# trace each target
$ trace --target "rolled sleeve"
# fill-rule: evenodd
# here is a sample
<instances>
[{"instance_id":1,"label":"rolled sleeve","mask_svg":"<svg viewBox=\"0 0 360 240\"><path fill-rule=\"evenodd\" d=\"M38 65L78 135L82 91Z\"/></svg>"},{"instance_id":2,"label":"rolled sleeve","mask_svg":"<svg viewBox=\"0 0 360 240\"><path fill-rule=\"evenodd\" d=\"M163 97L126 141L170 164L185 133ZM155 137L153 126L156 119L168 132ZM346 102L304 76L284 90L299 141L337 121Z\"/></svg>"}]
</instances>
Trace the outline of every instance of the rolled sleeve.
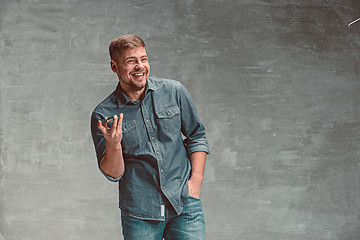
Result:
<instances>
[{"instance_id":1,"label":"rolled sleeve","mask_svg":"<svg viewBox=\"0 0 360 240\"><path fill-rule=\"evenodd\" d=\"M101 172L109 181L116 182L120 181L120 180L122 177L122 175L116 178L114 178L105 173L101 168L99 164L100 173Z\"/></svg>"},{"instance_id":2,"label":"rolled sleeve","mask_svg":"<svg viewBox=\"0 0 360 240\"><path fill-rule=\"evenodd\" d=\"M185 137L184 142L188 155L192 154L191 153L200 151L205 152L208 154L210 153L207 138L206 140L205 128L197 114L196 108L192 100L190 95L183 85L179 82L179 98L181 113L181 127L182 132Z\"/></svg>"},{"instance_id":3,"label":"rolled sleeve","mask_svg":"<svg viewBox=\"0 0 360 240\"><path fill-rule=\"evenodd\" d=\"M206 152L208 154L210 153L207 141L206 142L206 138L205 141L194 144L191 144L191 145L187 147L187 151L188 155L192 154L194 152Z\"/></svg>"}]
</instances>

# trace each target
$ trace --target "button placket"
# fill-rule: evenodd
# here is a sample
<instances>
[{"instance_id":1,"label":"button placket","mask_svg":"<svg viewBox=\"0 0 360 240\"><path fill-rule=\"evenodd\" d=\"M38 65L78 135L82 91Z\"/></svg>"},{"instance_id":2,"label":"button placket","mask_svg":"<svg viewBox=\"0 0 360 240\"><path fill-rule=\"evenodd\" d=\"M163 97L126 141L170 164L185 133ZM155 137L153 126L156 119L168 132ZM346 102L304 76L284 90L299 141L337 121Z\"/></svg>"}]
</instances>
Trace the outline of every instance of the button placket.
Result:
<instances>
[{"instance_id":1,"label":"button placket","mask_svg":"<svg viewBox=\"0 0 360 240\"><path fill-rule=\"evenodd\" d=\"M158 167L159 173L163 173L162 166L162 159L160 153L159 148L156 141L155 136L154 128L153 127L150 120L150 116L148 113L148 112L152 113L151 109L147 109L146 106L147 106L146 101L147 100L149 101L149 99L145 99L144 100L141 105L141 110L145 124L145 128L147 129L148 134L150 138L150 143L152 146L158 163ZM164 181L164 177L163 174L159 174L160 176L160 180L161 186Z\"/></svg>"}]
</instances>

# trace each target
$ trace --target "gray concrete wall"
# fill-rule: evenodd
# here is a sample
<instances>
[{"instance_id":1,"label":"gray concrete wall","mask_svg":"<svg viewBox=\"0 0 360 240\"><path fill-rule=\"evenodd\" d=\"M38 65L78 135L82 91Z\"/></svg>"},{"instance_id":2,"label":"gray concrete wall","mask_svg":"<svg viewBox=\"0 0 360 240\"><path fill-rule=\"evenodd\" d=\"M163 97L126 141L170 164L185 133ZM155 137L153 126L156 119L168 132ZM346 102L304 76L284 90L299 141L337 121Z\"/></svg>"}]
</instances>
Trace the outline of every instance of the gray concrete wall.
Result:
<instances>
[{"instance_id":1,"label":"gray concrete wall","mask_svg":"<svg viewBox=\"0 0 360 240\"><path fill-rule=\"evenodd\" d=\"M89 128L89 119L92 109L113 90L117 83L116 76L110 71L107 48L110 41L119 34L132 33L139 35L146 41L153 76L177 79L187 87L193 98L207 130L212 153L208 159L202 191L202 199L206 218L208 239L285 240L354 240L360 238L360 160L360 22L347 26L352 21L360 17L358 0L339 1L251 0L238 1L216 0L103 1L39 0L10 1L2 0L0 4L0 125L0 182L0 239L13 240L36 239L122 239L117 198L117 185L107 181L98 171Z\"/></svg>"}]
</instances>

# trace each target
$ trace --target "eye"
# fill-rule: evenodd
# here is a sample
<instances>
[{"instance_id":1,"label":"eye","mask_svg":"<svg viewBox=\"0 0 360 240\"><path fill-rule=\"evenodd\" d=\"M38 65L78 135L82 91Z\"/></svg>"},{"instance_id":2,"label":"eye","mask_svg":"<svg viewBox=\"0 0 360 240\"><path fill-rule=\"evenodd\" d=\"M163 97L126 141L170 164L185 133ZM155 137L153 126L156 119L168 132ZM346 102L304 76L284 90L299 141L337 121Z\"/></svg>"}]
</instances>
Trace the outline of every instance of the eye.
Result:
<instances>
[{"instance_id":1,"label":"eye","mask_svg":"<svg viewBox=\"0 0 360 240\"><path fill-rule=\"evenodd\" d=\"M145 62L149 61L148 60L147 58L144 58L140 61Z\"/></svg>"},{"instance_id":2,"label":"eye","mask_svg":"<svg viewBox=\"0 0 360 240\"><path fill-rule=\"evenodd\" d=\"M128 63L134 63L134 60L131 59L126 62Z\"/></svg>"}]
</instances>

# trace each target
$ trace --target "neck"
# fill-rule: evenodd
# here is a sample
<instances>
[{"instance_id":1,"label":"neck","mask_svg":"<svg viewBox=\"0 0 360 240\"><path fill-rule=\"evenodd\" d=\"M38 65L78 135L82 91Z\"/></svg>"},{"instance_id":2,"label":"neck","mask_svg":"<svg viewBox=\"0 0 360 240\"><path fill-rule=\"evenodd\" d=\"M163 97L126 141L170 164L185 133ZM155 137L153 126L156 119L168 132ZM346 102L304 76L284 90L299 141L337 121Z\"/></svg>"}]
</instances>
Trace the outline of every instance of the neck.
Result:
<instances>
[{"instance_id":1,"label":"neck","mask_svg":"<svg viewBox=\"0 0 360 240\"><path fill-rule=\"evenodd\" d=\"M139 91L135 93L134 92L130 93L125 92L125 93L130 100L133 101L138 101L143 99L145 95L145 89L140 91Z\"/></svg>"},{"instance_id":2,"label":"neck","mask_svg":"<svg viewBox=\"0 0 360 240\"><path fill-rule=\"evenodd\" d=\"M145 87L140 90L135 90L126 85L124 86L123 86L120 81L120 85L123 91L128 98L132 101L138 101L143 99L145 95Z\"/></svg>"}]
</instances>

